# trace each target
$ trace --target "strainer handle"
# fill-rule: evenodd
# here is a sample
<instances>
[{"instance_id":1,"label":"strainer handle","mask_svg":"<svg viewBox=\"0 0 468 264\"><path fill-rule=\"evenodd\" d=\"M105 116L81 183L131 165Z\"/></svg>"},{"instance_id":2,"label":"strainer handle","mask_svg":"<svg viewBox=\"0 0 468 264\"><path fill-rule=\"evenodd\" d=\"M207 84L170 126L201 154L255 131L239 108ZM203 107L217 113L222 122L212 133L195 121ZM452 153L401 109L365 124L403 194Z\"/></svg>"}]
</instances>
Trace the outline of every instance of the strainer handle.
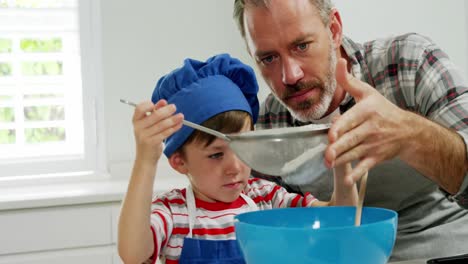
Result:
<instances>
[{"instance_id":1,"label":"strainer handle","mask_svg":"<svg viewBox=\"0 0 468 264\"><path fill-rule=\"evenodd\" d=\"M183 124L192 128L195 129L199 130L217 137L222 139L228 142L232 141L231 140L229 137L224 134L214 130L204 127L186 120L183 120ZM137 104L128 100L122 99L120 99L120 102L136 107L138 105ZM151 113L152 112L148 112L147 115L150 115Z\"/></svg>"},{"instance_id":2,"label":"strainer handle","mask_svg":"<svg viewBox=\"0 0 468 264\"><path fill-rule=\"evenodd\" d=\"M204 127L186 120L183 120L183 124L192 128L195 129L199 130L217 137L222 139L228 142L232 141L231 140L228 136L215 130Z\"/></svg>"}]
</instances>

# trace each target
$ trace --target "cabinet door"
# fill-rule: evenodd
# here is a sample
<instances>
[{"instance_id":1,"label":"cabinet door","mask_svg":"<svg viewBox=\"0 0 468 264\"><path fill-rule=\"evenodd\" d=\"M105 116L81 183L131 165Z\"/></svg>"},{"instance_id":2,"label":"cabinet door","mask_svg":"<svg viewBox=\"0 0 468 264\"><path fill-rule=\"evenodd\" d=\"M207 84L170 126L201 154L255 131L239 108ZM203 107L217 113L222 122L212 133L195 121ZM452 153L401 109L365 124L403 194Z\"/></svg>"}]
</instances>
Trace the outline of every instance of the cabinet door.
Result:
<instances>
[{"instance_id":1,"label":"cabinet door","mask_svg":"<svg viewBox=\"0 0 468 264\"><path fill-rule=\"evenodd\" d=\"M113 264L124 264L120 257L119 256L117 252L116 251L113 255Z\"/></svg>"},{"instance_id":2,"label":"cabinet door","mask_svg":"<svg viewBox=\"0 0 468 264\"><path fill-rule=\"evenodd\" d=\"M15 253L20 253L57 250L108 245L112 244L111 226L111 206L107 205L99 205L73 206L5 211L0 213L0 255L7 255Z\"/></svg>"},{"instance_id":3,"label":"cabinet door","mask_svg":"<svg viewBox=\"0 0 468 264\"><path fill-rule=\"evenodd\" d=\"M123 264L123 262L118 254L117 244L118 238L118 223L120 212L121 204L116 204L112 206L112 215L111 219L112 231L112 243L115 244L113 255L113 264Z\"/></svg>"},{"instance_id":4,"label":"cabinet door","mask_svg":"<svg viewBox=\"0 0 468 264\"><path fill-rule=\"evenodd\" d=\"M120 213L121 205L119 202L117 205L117 203L112 206L112 241L115 245L117 245L118 235L117 229L118 225L118 221ZM114 250L113 259L113 264L123 264L123 262L119 256L118 254L117 247L118 246L115 246ZM159 261L159 258L156 262L156 264L160 264L163 263Z\"/></svg>"},{"instance_id":5,"label":"cabinet door","mask_svg":"<svg viewBox=\"0 0 468 264\"><path fill-rule=\"evenodd\" d=\"M118 223L120 214L121 204L119 203L120 204L116 204L112 205L111 210L111 222L112 234L112 243L117 244L118 240Z\"/></svg>"},{"instance_id":6,"label":"cabinet door","mask_svg":"<svg viewBox=\"0 0 468 264\"><path fill-rule=\"evenodd\" d=\"M82 249L78 249L58 251L54 251L35 253L29 253L0 257L0 264L32 264L30 263L39 264L61 264L65 263L70 264L112 264L112 246L105 246L107 247L102 247Z\"/></svg>"},{"instance_id":7,"label":"cabinet door","mask_svg":"<svg viewBox=\"0 0 468 264\"><path fill-rule=\"evenodd\" d=\"M113 258L113 264L124 264L120 257L119 256L117 252L115 252ZM162 264L162 262L158 259L156 262L156 264ZM1 264L3 264L2 262Z\"/></svg>"}]
</instances>

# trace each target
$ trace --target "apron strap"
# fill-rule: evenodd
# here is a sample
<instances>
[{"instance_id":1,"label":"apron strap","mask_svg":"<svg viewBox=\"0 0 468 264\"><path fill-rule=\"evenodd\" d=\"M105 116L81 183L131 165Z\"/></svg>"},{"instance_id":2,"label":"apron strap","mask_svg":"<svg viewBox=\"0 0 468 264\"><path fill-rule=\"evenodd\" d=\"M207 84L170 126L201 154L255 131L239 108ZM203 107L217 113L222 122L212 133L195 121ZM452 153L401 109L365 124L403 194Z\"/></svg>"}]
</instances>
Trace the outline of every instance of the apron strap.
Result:
<instances>
[{"instance_id":1,"label":"apron strap","mask_svg":"<svg viewBox=\"0 0 468 264\"><path fill-rule=\"evenodd\" d=\"M259 210L259 209L256 203L248 196L246 194L240 193L240 195L246 202L249 205L250 211L255 211Z\"/></svg>"},{"instance_id":2,"label":"apron strap","mask_svg":"<svg viewBox=\"0 0 468 264\"><path fill-rule=\"evenodd\" d=\"M189 228L189 232L187 236L187 237L192 238L192 230L195 222L196 214L195 198L194 195L191 185L191 184L187 186L186 191L186 199L188 214Z\"/></svg>"}]
</instances>

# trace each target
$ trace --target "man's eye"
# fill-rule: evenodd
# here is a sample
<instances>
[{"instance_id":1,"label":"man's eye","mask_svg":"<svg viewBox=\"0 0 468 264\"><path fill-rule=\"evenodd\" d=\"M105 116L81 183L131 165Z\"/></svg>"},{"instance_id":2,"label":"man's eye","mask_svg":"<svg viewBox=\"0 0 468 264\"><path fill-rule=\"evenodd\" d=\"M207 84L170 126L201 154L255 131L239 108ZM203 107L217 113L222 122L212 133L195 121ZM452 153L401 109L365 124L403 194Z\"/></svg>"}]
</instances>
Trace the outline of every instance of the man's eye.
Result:
<instances>
[{"instance_id":1,"label":"man's eye","mask_svg":"<svg viewBox=\"0 0 468 264\"><path fill-rule=\"evenodd\" d=\"M217 153L207 156L211 159L218 159L222 157L223 155L223 153L221 152Z\"/></svg>"},{"instance_id":2,"label":"man's eye","mask_svg":"<svg viewBox=\"0 0 468 264\"><path fill-rule=\"evenodd\" d=\"M308 43L302 43L297 45L297 49L301 51L307 50L307 49L309 45Z\"/></svg>"},{"instance_id":3,"label":"man's eye","mask_svg":"<svg viewBox=\"0 0 468 264\"><path fill-rule=\"evenodd\" d=\"M267 65L273 62L274 58L274 56L272 55L270 56L268 56L261 59L261 62L266 65Z\"/></svg>"}]
</instances>

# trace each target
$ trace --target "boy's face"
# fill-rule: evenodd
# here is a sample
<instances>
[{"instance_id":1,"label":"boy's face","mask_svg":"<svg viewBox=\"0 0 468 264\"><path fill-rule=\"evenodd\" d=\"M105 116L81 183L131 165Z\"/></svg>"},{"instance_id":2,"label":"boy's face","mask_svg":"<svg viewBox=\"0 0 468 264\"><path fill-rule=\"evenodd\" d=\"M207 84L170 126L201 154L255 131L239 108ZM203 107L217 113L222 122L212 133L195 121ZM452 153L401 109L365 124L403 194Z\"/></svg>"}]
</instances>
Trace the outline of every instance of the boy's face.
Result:
<instances>
[{"instance_id":1,"label":"boy's face","mask_svg":"<svg viewBox=\"0 0 468 264\"><path fill-rule=\"evenodd\" d=\"M184 165L193 188L196 197L205 201L212 202L219 201L228 203L236 200L246 185L250 175L251 169L239 159L229 146L227 142L221 139L216 139L209 145L205 147L203 143L197 142L190 143L185 146ZM241 131L250 131L250 120L246 120L245 124Z\"/></svg>"}]
</instances>

